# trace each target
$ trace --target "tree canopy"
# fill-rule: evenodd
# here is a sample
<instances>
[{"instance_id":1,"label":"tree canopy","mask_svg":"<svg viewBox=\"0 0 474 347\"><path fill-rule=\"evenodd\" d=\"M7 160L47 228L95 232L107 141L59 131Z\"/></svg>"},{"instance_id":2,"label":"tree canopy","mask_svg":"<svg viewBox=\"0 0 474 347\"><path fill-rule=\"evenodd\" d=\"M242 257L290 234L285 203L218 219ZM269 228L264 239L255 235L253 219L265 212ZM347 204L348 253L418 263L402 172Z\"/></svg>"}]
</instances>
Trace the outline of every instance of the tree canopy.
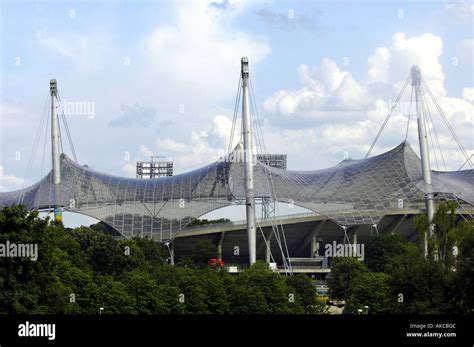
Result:
<instances>
[{"instance_id":1,"label":"tree canopy","mask_svg":"<svg viewBox=\"0 0 474 347\"><path fill-rule=\"evenodd\" d=\"M353 258L336 258L333 262L331 277L328 283L333 298L347 301L345 313L425 313L429 314L452 313L474 313L474 220L459 221L455 211L457 204L449 203L439 204L433 220L435 224L433 236L429 240L429 256L425 257L420 247L398 236L390 235L373 236L366 246L365 264ZM426 216L422 215L415 218L414 223L421 233L427 232L428 224Z\"/></svg>"},{"instance_id":2,"label":"tree canopy","mask_svg":"<svg viewBox=\"0 0 474 347\"><path fill-rule=\"evenodd\" d=\"M271 271L265 263L258 263L236 277L223 269L207 267L208 260L217 256L216 247L206 240L197 244L188 263L183 266L172 266L166 263L168 252L159 244L147 238L115 239L103 227L66 229L61 223L52 222L47 218L40 218L37 212L27 212L23 206L12 206L0 210L0 243L12 242L38 244L38 260L4 257L0 257L0 313L9 314L29 313L52 314L143 314L210 314L317 313L323 311L317 301L317 293L308 276L287 278Z\"/></svg>"}]
</instances>

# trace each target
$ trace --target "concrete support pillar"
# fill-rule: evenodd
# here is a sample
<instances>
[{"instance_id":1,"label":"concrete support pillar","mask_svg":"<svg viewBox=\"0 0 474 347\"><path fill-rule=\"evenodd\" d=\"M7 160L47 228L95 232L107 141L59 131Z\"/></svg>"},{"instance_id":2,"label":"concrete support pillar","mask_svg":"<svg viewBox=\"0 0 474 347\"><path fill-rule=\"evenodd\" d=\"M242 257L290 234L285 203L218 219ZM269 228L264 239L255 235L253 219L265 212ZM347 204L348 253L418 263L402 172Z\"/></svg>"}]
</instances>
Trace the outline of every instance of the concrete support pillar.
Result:
<instances>
[{"instance_id":1,"label":"concrete support pillar","mask_svg":"<svg viewBox=\"0 0 474 347\"><path fill-rule=\"evenodd\" d=\"M168 248L170 255L170 265L175 265L174 256L174 241L171 241L168 246Z\"/></svg>"},{"instance_id":2,"label":"concrete support pillar","mask_svg":"<svg viewBox=\"0 0 474 347\"><path fill-rule=\"evenodd\" d=\"M271 261L271 241L273 237L273 233L270 233L267 238L267 245L265 249L265 258L267 263L270 263Z\"/></svg>"},{"instance_id":3,"label":"concrete support pillar","mask_svg":"<svg viewBox=\"0 0 474 347\"><path fill-rule=\"evenodd\" d=\"M174 242L175 241L171 242L170 247L170 258L171 256L170 263L172 265L174 265Z\"/></svg>"},{"instance_id":4,"label":"concrete support pillar","mask_svg":"<svg viewBox=\"0 0 474 347\"><path fill-rule=\"evenodd\" d=\"M319 244L317 235L313 235L312 238L310 245L311 245L310 248L311 256L312 258L319 255Z\"/></svg>"},{"instance_id":5,"label":"concrete support pillar","mask_svg":"<svg viewBox=\"0 0 474 347\"><path fill-rule=\"evenodd\" d=\"M305 252L307 252L308 244L312 249L313 238L318 236L322 229L325 223L325 220L323 220L318 222L315 226L306 236L298 246L295 251L294 254L299 254ZM313 257L312 252L310 256L311 257Z\"/></svg>"},{"instance_id":6,"label":"concrete support pillar","mask_svg":"<svg viewBox=\"0 0 474 347\"><path fill-rule=\"evenodd\" d=\"M357 236L358 230L359 228L357 227L352 233L352 244L354 247L357 243Z\"/></svg>"},{"instance_id":7,"label":"concrete support pillar","mask_svg":"<svg viewBox=\"0 0 474 347\"><path fill-rule=\"evenodd\" d=\"M220 236L220 238L217 247L218 258L221 259L223 258L223 243L225 235L225 232L222 232Z\"/></svg>"}]
</instances>

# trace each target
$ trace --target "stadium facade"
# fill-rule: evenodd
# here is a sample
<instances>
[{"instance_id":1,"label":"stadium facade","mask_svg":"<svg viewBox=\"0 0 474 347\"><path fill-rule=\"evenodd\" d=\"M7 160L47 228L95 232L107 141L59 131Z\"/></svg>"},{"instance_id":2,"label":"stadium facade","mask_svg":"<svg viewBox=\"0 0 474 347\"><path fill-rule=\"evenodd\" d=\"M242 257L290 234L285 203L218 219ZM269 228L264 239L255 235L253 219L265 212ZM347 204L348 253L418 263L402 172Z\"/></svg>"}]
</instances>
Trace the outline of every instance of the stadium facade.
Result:
<instances>
[{"instance_id":1,"label":"stadium facade","mask_svg":"<svg viewBox=\"0 0 474 347\"><path fill-rule=\"evenodd\" d=\"M61 209L93 217L108 224L124 237L138 236L150 237L159 242L172 242L194 220L212 211L228 206L246 204L247 220L248 255L252 264L263 246L269 245L261 228L263 241L257 244L255 209L255 199L301 206L311 211L321 220L328 220L344 231L356 227L376 228L384 217L408 209L419 211L425 206L431 219L435 200L454 200L469 210L474 204L474 169L446 172L432 171L428 165L426 136L420 131L421 161L407 141L385 153L360 160L345 160L331 168L313 171L292 171L274 167L256 159L257 154L252 153L248 92L246 85L248 77L248 60L242 58L243 113L243 140L227 155L210 164L189 172L157 179L123 178L99 172L85 165L80 165L63 153L59 154L59 129L56 100L57 87L55 79L51 81L52 157L53 167L50 173L34 185L18 191L0 193L0 207L21 203L31 210L44 210ZM412 84L416 87L420 86L419 68L412 69ZM293 233L296 248L301 247L298 238L306 238L306 232L299 236L297 230ZM220 233L217 242L221 247L224 235ZM307 159L316 161L319 154L315 153ZM297 248L286 253L298 253Z\"/></svg>"}]
</instances>

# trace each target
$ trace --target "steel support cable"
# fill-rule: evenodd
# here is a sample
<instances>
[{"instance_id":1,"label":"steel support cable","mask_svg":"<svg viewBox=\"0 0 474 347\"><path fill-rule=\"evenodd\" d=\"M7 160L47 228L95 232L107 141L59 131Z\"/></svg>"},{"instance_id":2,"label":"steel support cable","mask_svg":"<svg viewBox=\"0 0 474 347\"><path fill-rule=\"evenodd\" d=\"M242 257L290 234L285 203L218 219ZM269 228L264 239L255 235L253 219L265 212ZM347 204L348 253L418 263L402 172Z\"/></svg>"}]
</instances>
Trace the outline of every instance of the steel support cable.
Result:
<instances>
[{"instance_id":1,"label":"steel support cable","mask_svg":"<svg viewBox=\"0 0 474 347\"><path fill-rule=\"evenodd\" d=\"M414 89L412 86L410 101L408 113L408 119L406 133L405 138L405 140L406 142L408 137L409 131L410 120L411 118L412 104Z\"/></svg>"},{"instance_id":2,"label":"steel support cable","mask_svg":"<svg viewBox=\"0 0 474 347\"><path fill-rule=\"evenodd\" d=\"M429 119L425 105L425 101L421 90L420 89L421 99L421 106L422 112L424 116L424 120L423 125L425 129L425 133L427 136L428 140L431 144L431 146L435 160L437 170L439 171L439 165L435 148L434 144L434 140L433 138L431 129L429 125ZM433 123L432 126L434 127Z\"/></svg>"},{"instance_id":3,"label":"steel support cable","mask_svg":"<svg viewBox=\"0 0 474 347\"><path fill-rule=\"evenodd\" d=\"M69 145L71 149L74 161L77 163L78 163L77 157L74 144L73 143L72 139L68 125L67 120L63 111L62 116L63 122L65 126L66 132L68 139Z\"/></svg>"},{"instance_id":4,"label":"steel support cable","mask_svg":"<svg viewBox=\"0 0 474 347\"><path fill-rule=\"evenodd\" d=\"M265 236L262 229L260 224L257 219L257 224L260 231L263 239L265 243L270 254L270 257L273 263L277 263L276 262L271 251L271 249L270 245Z\"/></svg>"},{"instance_id":5,"label":"steel support cable","mask_svg":"<svg viewBox=\"0 0 474 347\"><path fill-rule=\"evenodd\" d=\"M289 253L285 234L283 225L281 225L281 230L276 220L274 214L270 219L272 223L272 229L276 239L282 255L282 260L286 271L290 273L292 272L291 267L291 263L287 260L287 256L289 259ZM277 199L274 188L273 180L268 178L267 175L266 180L270 190L272 190L275 199ZM277 204L275 210L280 211ZM285 253L286 250L286 255Z\"/></svg>"},{"instance_id":6,"label":"steel support cable","mask_svg":"<svg viewBox=\"0 0 474 347\"><path fill-rule=\"evenodd\" d=\"M468 163L467 159L465 162L464 160L464 162L458 170L459 171L464 167L466 163ZM474 152L469 158L469 160L474 156Z\"/></svg>"},{"instance_id":7,"label":"steel support cable","mask_svg":"<svg viewBox=\"0 0 474 347\"><path fill-rule=\"evenodd\" d=\"M60 141L61 153L64 153L63 143L62 140L61 128L62 127L58 126L59 139Z\"/></svg>"},{"instance_id":8,"label":"steel support cable","mask_svg":"<svg viewBox=\"0 0 474 347\"><path fill-rule=\"evenodd\" d=\"M256 104L252 84L249 77L249 83L251 91L251 101L252 99L251 105L254 110L256 116L253 120L255 125L255 133L256 143L261 146L262 152L266 154L266 150L260 125L256 120L259 116L256 108ZM280 235L280 231L274 220L274 216L270 219L272 223L272 230L274 234L280 249L285 268L286 269L288 268L285 254L283 250L282 244L282 240ZM266 177L269 190L271 191L272 189L271 185L268 180L268 177Z\"/></svg>"},{"instance_id":9,"label":"steel support cable","mask_svg":"<svg viewBox=\"0 0 474 347\"><path fill-rule=\"evenodd\" d=\"M351 243L347 233L347 227L343 225L340 225L344 232L344 238L343 236L344 242L344 246L347 240L348 244L350 244Z\"/></svg>"},{"instance_id":10,"label":"steel support cable","mask_svg":"<svg viewBox=\"0 0 474 347\"><path fill-rule=\"evenodd\" d=\"M448 120L446 116L437 102L435 98L427 84L422 80L423 85L425 86L428 93L438 111L445 122L452 135L454 139L458 144L460 146L462 146L458 137ZM464 151L463 148L462 151Z\"/></svg>"},{"instance_id":11,"label":"steel support cable","mask_svg":"<svg viewBox=\"0 0 474 347\"><path fill-rule=\"evenodd\" d=\"M286 260L286 257L281 245L281 241L279 233L279 228L274 216L271 218L272 223L272 229L275 231L273 227L274 224L276 228L276 235L280 249L282 253L282 257L285 268L291 275L292 273L292 269L289 253L288 247L285 234L283 225L281 223L281 231L284 247L289 260ZM260 119L258 111L256 106L256 102L254 94L252 82L249 77L249 82L251 94L251 98L254 106L255 115L258 121L258 129L256 133L257 134L261 135L261 139L264 152L267 154L265 143L263 137L263 132L260 125ZM277 198L272 175L267 174L266 177L271 193L273 193L276 201ZM276 203L276 209L279 215L279 208Z\"/></svg>"},{"instance_id":12,"label":"steel support cable","mask_svg":"<svg viewBox=\"0 0 474 347\"><path fill-rule=\"evenodd\" d=\"M61 116L63 121L64 127L65 125L66 134L68 138L69 145L71 149L73 157L75 162L78 163L74 145L72 139L68 125L63 106L61 97L60 96L59 91L57 92L58 96L61 113Z\"/></svg>"},{"instance_id":13,"label":"steel support cable","mask_svg":"<svg viewBox=\"0 0 474 347\"><path fill-rule=\"evenodd\" d=\"M41 165L40 177L43 177L44 159L45 161L46 151L47 137L48 131L47 131L49 123L49 117L47 117L46 125L46 129L44 139L43 151Z\"/></svg>"},{"instance_id":14,"label":"steel support cable","mask_svg":"<svg viewBox=\"0 0 474 347\"><path fill-rule=\"evenodd\" d=\"M391 108L382 125L374 140L369 149L365 157L366 158L369 156L372 150L381 134L389 120L395 108L402 96L411 78L409 76L406 80L404 85Z\"/></svg>"},{"instance_id":15,"label":"steel support cable","mask_svg":"<svg viewBox=\"0 0 474 347\"><path fill-rule=\"evenodd\" d=\"M262 137L261 138L262 144L262 149L264 154L268 154L265 144L261 124L261 120L258 111L254 94L253 85L251 78L249 76L249 83L252 97L251 97L256 117L257 129L257 134Z\"/></svg>"},{"instance_id":16,"label":"steel support cable","mask_svg":"<svg viewBox=\"0 0 474 347\"><path fill-rule=\"evenodd\" d=\"M429 106L427 100L424 99L426 98L422 98L423 102L426 113L425 113L428 117L428 118L431 123L437 144L441 159L443 163L445 171L448 171L444 156L442 150L437 132ZM433 141L434 141L432 138L432 145L434 146ZM433 151L436 153L434 148L433 147ZM431 129L430 131L430 137L431 135ZM438 166L438 170L439 172L439 168ZM425 88L421 89L424 90L424 89Z\"/></svg>"},{"instance_id":17,"label":"steel support cable","mask_svg":"<svg viewBox=\"0 0 474 347\"><path fill-rule=\"evenodd\" d=\"M236 98L234 108L234 109L231 132L228 146L228 150L227 153L230 153L233 148L232 147L236 124L238 112L238 108L240 104L241 88L242 78L240 73L239 75L238 83L237 87Z\"/></svg>"},{"instance_id":18,"label":"steel support cable","mask_svg":"<svg viewBox=\"0 0 474 347\"><path fill-rule=\"evenodd\" d=\"M455 193L454 195L453 193L454 199L458 204L458 205L461 209L465 211L465 212L470 218L471 220L473 217L473 215L463 206L459 200L460 200Z\"/></svg>"},{"instance_id":19,"label":"steel support cable","mask_svg":"<svg viewBox=\"0 0 474 347\"><path fill-rule=\"evenodd\" d=\"M274 199L278 201L278 199L275 192L273 178L270 174L271 188L270 188L274 194ZM281 224L281 227L283 231L283 241L289 257L288 247L286 241L283 224ZM252 83L249 77L252 94L254 94L253 92ZM263 142L264 149L264 153L267 153L265 145L265 142ZM275 208L278 212L278 214L280 213L278 205L278 203ZM289 262L289 266L292 273L291 265L291 262ZM258 112L257 114L257 118L260 119L259 116ZM341 188L340 185L337 189L339 190ZM252 99L255 101L255 98ZM400 94L403 94L403 90L402 93ZM406 89L406 84L405 87ZM267 179L268 181L268 176Z\"/></svg>"},{"instance_id":20,"label":"steel support cable","mask_svg":"<svg viewBox=\"0 0 474 347\"><path fill-rule=\"evenodd\" d=\"M426 103L426 105L428 113L429 118L431 122L437 143L440 154L445 170L448 171L446 163L441 147L439 139L436 128L434 124L433 118L432 118L430 109L429 108L428 103Z\"/></svg>"},{"instance_id":21,"label":"steel support cable","mask_svg":"<svg viewBox=\"0 0 474 347\"><path fill-rule=\"evenodd\" d=\"M286 258L287 256L283 248L283 244L287 241L284 238L282 239L283 232L279 229L274 216L271 216L270 220L272 223L271 227L281 253L284 267L287 273L290 272L290 267ZM255 98L253 96L253 89L252 92L252 98L251 96L252 101L251 106L254 110L254 114L257 116L252 119L254 124L255 134L254 132L255 137L256 145L260 147L262 153L266 153L263 137L261 129L260 124L257 120L258 116L258 112L256 110ZM268 176L266 178L269 190L272 190L271 185L268 180ZM261 225L257 222L259 226Z\"/></svg>"},{"instance_id":22,"label":"steel support cable","mask_svg":"<svg viewBox=\"0 0 474 347\"><path fill-rule=\"evenodd\" d=\"M472 168L472 164L469 157L457 135L449 122L449 121L441 108L437 102L434 96L429 87L422 78L422 83L428 92L429 95L432 100L433 103L437 109L444 121L461 151L470 167Z\"/></svg>"},{"instance_id":23,"label":"steel support cable","mask_svg":"<svg viewBox=\"0 0 474 347\"><path fill-rule=\"evenodd\" d=\"M18 200L18 205L22 202L25 194L25 190L29 176L30 176L33 164L33 161L36 156L37 150L41 137L42 129L44 125L46 117L47 117L46 108L48 104L49 98L49 91L44 104L40 120L35 137L33 143L33 147L28 161L26 170L21 190ZM47 132L47 128L45 131Z\"/></svg>"},{"instance_id":24,"label":"steel support cable","mask_svg":"<svg viewBox=\"0 0 474 347\"><path fill-rule=\"evenodd\" d=\"M224 158L226 161L230 160L230 154L233 149L232 147L234 140L235 129L238 116L238 109L240 104L241 90L242 77L240 73L239 74L235 102L231 130L227 151ZM225 171L227 175L226 178L226 183L228 191L232 195L231 187L228 185L230 176L230 166ZM231 159L235 160L236 158Z\"/></svg>"},{"instance_id":25,"label":"steel support cable","mask_svg":"<svg viewBox=\"0 0 474 347\"><path fill-rule=\"evenodd\" d=\"M47 96L47 100L45 102L42 113L40 118L40 122L38 126L36 134L33 142L33 146L27 166L25 177L23 184L23 188L22 189L26 187L26 181L29 176L30 172L31 174L32 163L36 154L37 149L39 141L40 141L42 131L45 121L48 117L46 110L49 98ZM47 128L46 131L47 133Z\"/></svg>"}]
</instances>

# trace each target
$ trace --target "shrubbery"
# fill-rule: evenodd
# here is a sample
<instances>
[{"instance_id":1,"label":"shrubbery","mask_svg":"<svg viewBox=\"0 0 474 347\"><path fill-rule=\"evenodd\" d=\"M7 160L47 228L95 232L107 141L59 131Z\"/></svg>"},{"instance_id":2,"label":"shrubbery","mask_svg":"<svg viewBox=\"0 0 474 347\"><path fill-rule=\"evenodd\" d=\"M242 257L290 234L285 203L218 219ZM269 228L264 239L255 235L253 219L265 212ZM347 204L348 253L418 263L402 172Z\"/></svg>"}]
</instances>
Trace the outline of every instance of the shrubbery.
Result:
<instances>
[{"instance_id":1,"label":"shrubbery","mask_svg":"<svg viewBox=\"0 0 474 347\"><path fill-rule=\"evenodd\" d=\"M216 256L211 244L199 243L185 267L167 265L167 250L160 245L148 239L138 238L117 240L102 231L84 227L66 230L62 225L40 218L37 212L27 212L23 206L13 206L0 210L0 242L37 243L39 256L37 261L23 258L0 258L0 313L7 314L33 313L46 314L97 314L102 306L104 314L214 314L317 313L322 311L322 306L318 303L316 291L309 278L304 276L285 277L271 271L265 263L259 262L238 276L231 275L224 270L214 270L206 266L207 257Z\"/></svg>"},{"instance_id":2,"label":"shrubbery","mask_svg":"<svg viewBox=\"0 0 474 347\"><path fill-rule=\"evenodd\" d=\"M367 312L366 305L370 313L400 313L417 314L474 313L474 220L455 223L455 204L440 204L434 218L436 223L433 237L429 239L430 252L426 258L420 248L398 236L382 235L372 237L367 245L366 260L362 263L353 258L335 258L332 264L332 277L328 283L334 298L347 300L345 313ZM420 216L415 221L421 233L426 232L427 224L425 216ZM454 257L452 249L455 245L458 249L458 256Z\"/></svg>"}]
</instances>

